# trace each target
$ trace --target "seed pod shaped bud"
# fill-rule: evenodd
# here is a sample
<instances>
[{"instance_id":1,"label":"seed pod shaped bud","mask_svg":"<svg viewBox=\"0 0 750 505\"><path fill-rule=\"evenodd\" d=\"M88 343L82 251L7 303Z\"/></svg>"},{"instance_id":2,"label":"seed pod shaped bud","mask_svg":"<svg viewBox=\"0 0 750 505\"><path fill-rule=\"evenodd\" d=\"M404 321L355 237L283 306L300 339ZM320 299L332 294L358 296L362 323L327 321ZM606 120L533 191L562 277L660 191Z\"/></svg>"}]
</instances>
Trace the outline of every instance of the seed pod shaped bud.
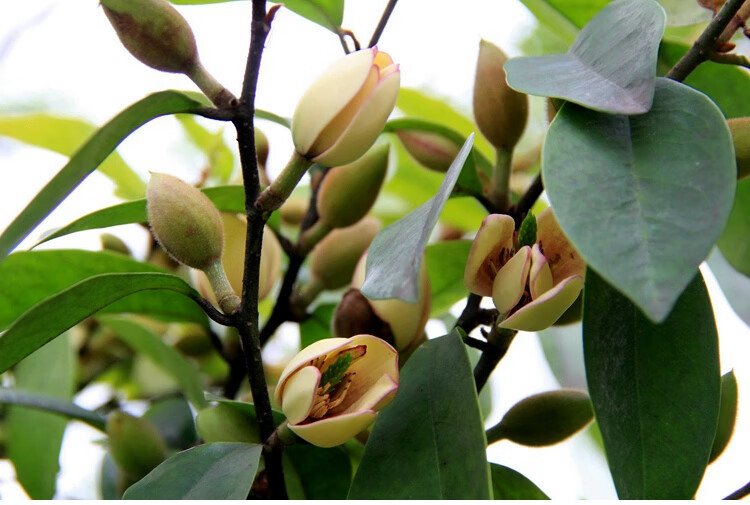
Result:
<instances>
[{"instance_id":1,"label":"seed pod shaped bud","mask_svg":"<svg viewBox=\"0 0 750 505\"><path fill-rule=\"evenodd\" d=\"M735 152L737 162L738 180L750 175L750 117L729 119L728 123L733 136Z\"/></svg>"},{"instance_id":2,"label":"seed pod shaped bud","mask_svg":"<svg viewBox=\"0 0 750 505\"><path fill-rule=\"evenodd\" d=\"M113 458L120 469L133 479L139 480L166 459L167 449L165 441L153 425L144 419L138 418L121 411L115 411L110 414L106 424L106 431L109 438L109 447Z\"/></svg>"},{"instance_id":3,"label":"seed pod shaped bud","mask_svg":"<svg viewBox=\"0 0 750 505\"><path fill-rule=\"evenodd\" d=\"M496 149L512 150L522 134L526 124L528 113L528 99L525 94L519 93L509 87L506 81L506 74L503 67L508 58L498 47L482 39L480 46L475 78L473 98L473 108L475 120L480 131Z\"/></svg>"},{"instance_id":4,"label":"seed pod shaped bud","mask_svg":"<svg viewBox=\"0 0 750 505\"><path fill-rule=\"evenodd\" d=\"M374 47L348 54L333 65L313 83L300 100L293 116L291 130L296 151L303 157L326 166L336 166L353 162L370 148L380 133L395 104L400 85L400 71L389 55Z\"/></svg>"},{"instance_id":5,"label":"seed pod shaped bud","mask_svg":"<svg viewBox=\"0 0 750 505\"><path fill-rule=\"evenodd\" d=\"M301 224L308 209L309 205L309 198L293 195L284 203L280 209L281 220L285 223L294 226Z\"/></svg>"},{"instance_id":6,"label":"seed pod shaped bud","mask_svg":"<svg viewBox=\"0 0 750 505\"><path fill-rule=\"evenodd\" d=\"M324 289L331 290L343 287L351 282L354 271L360 258L380 230L380 223L376 218L366 217L350 227L335 229L319 242L312 251L310 268L312 277L322 284Z\"/></svg>"},{"instance_id":7,"label":"seed pod shaped bud","mask_svg":"<svg viewBox=\"0 0 750 505\"><path fill-rule=\"evenodd\" d=\"M128 256L132 256L132 253L126 244L118 236L107 233L100 234L100 240L102 245L102 249L106 251L110 251L119 253Z\"/></svg>"},{"instance_id":8,"label":"seed pod shaped bud","mask_svg":"<svg viewBox=\"0 0 750 505\"><path fill-rule=\"evenodd\" d=\"M149 182L146 195L148 219L155 237L165 250L176 260L190 267L202 270L207 268L222 255L223 243L223 228L220 214L210 199L197 189L175 177L165 174L153 173Z\"/></svg>"},{"instance_id":9,"label":"seed pod shaped bud","mask_svg":"<svg viewBox=\"0 0 750 505\"><path fill-rule=\"evenodd\" d=\"M187 323L185 324L172 324L164 336L169 338L173 346L185 355L195 357L205 355L214 349L209 337L207 330L201 325L193 323Z\"/></svg>"},{"instance_id":10,"label":"seed pod shaped bud","mask_svg":"<svg viewBox=\"0 0 750 505\"><path fill-rule=\"evenodd\" d=\"M507 439L519 444L536 447L553 445L561 442L586 427L593 419L593 409L588 394L584 391L569 389L563 389L538 394L528 397L514 405L505 415L499 424L488 431L488 440L495 441L503 439Z\"/></svg>"},{"instance_id":11,"label":"seed pod shaped bud","mask_svg":"<svg viewBox=\"0 0 750 505\"><path fill-rule=\"evenodd\" d=\"M205 442L232 442L257 443L261 442L257 421L230 404L219 403L218 405L207 407L200 411L196 418L196 429Z\"/></svg>"},{"instance_id":12,"label":"seed pod shaped bud","mask_svg":"<svg viewBox=\"0 0 750 505\"><path fill-rule=\"evenodd\" d=\"M338 166L330 170L320 185L317 202L317 208L321 223L333 228L341 228L349 226L357 222L368 213L376 199L386 175L388 164L389 144L382 144L375 147L356 161L347 165Z\"/></svg>"},{"instance_id":13,"label":"seed pod shaped bud","mask_svg":"<svg viewBox=\"0 0 750 505\"><path fill-rule=\"evenodd\" d=\"M444 173L449 169L451 164L459 152L461 145L450 139L440 134L433 132L421 130L404 130L397 130L396 134L403 144L408 153L419 163L429 169Z\"/></svg>"},{"instance_id":14,"label":"seed pod shaped bud","mask_svg":"<svg viewBox=\"0 0 750 505\"><path fill-rule=\"evenodd\" d=\"M103 10L124 46L133 56L146 65L161 71L176 73L185 73L191 70L198 60L196 44L192 30L186 21L167 0L100 0Z\"/></svg>"},{"instance_id":15,"label":"seed pod shaped bud","mask_svg":"<svg viewBox=\"0 0 750 505\"><path fill-rule=\"evenodd\" d=\"M266 136L259 128L255 127L254 130L254 135L256 147L256 153L259 165L265 167L268 158L269 152L269 144L268 140Z\"/></svg>"}]
</instances>

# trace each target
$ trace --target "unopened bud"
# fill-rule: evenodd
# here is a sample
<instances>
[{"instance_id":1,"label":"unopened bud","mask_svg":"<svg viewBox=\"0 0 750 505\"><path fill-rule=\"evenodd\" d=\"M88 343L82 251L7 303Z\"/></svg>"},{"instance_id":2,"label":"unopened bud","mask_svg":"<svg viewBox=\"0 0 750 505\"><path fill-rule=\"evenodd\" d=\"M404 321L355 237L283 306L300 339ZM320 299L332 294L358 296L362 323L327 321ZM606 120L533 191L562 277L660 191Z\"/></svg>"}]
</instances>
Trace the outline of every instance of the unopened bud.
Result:
<instances>
[{"instance_id":1,"label":"unopened bud","mask_svg":"<svg viewBox=\"0 0 750 505\"><path fill-rule=\"evenodd\" d=\"M733 137L735 152L737 163L738 180L750 175L750 117L729 119L728 122Z\"/></svg>"},{"instance_id":2,"label":"unopened bud","mask_svg":"<svg viewBox=\"0 0 750 505\"><path fill-rule=\"evenodd\" d=\"M118 237L114 235L108 233L104 233L100 235L100 240L102 245L102 249L106 251L110 251L119 253L128 256L132 256L132 253L126 244Z\"/></svg>"},{"instance_id":3,"label":"unopened bud","mask_svg":"<svg viewBox=\"0 0 750 505\"><path fill-rule=\"evenodd\" d=\"M376 218L368 217L349 227L335 229L319 242L312 251L310 267L312 276L321 283L324 289L332 290L343 287L351 282L353 274L359 260L377 234L380 230L380 223Z\"/></svg>"},{"instance_id":4,"label":"unopened bud","mask_svg":"<svg viewBox=\"0 0 750 505\"><path fill-rule=\"evenodd\" d=\"M309 199L304 197L292 195L283 205L280 210L281 219L287 224L294 226L301 224L307 212L309 205Z\"/></svg>"},{"instance_id":5,"label":"unopened bud","mask_svg":"<svg viewBox=\"0 0 750 505\"><path fill-rule=\"evenodd\" d=\"M342 228L354 224L367 214L374 203L377 197L387 172L389 149L389 144L381 144L376 146L356 161L347 165L334 167L327 174L320 186L317 201L317 209L319 214L320 222L332 228Z\"/></svg>"},{"instance_id":6,"label":"unopened bud","mask_svg":"<svg viewBox=\"0 0 750 505\"><path fill-rule=\"evenodd\" d=\"M153 425L144 419L138 418L121 411L115 411L110 414L106 424L106 431L109 438L109 447L113 458L120 469L133 479L139 480L146 475L154 468L166 459L167 449L165 441Z\"/></svg>"},{"instance_id":7,"label":"unopened bud","mask_svg":"<svg viewBox=\"0 0 750 505\"><path fill-rule=\"evenodd\" d=\"M482 39L480 46L475 78L473 98L473 108L475 120L480 131L495 148L510 151L517 143L525 127L528 114L528 100L527 96L510 88L506 81L506 74L503 67L508 58L498 47Z\"/></svg>"},{"instance_id":8,"label":"unopened bud","mask_svg":"<svg viewBox=\"0 0 750 505\"><path fill-rule=\"evenodd\" d=\"M175 324L170 325L167 335L172 339L173 346L186 355L195 357L204 355L214 349L209 337L207 329L201 325L193 323Z\"/></svg>"},{"instance_id":9,"label":"unopened bud","mask_svg":"<svg viewBox=\"0 0 750 505\"><path fill-rule=\"evenodd\" d=\"M408 153L419 163L429 169L444 173L448 170L460 150L461 145L450 139L440 134L433 132L421 130L397 130L396 134L401 141Z\"/></svg>"},{"instance_id":10,"label":"unopened bud","mask_svg":"<svg viewBox=\"0 0 750 505\"><path fill-rule=\"evenodd\" d=\"M375 335L393 346L395 342L390 326L378 317L368 299L357 289L352 288L345 293L336 309L332 321L332 332L334 337L347 338L361 334Z\"/></svg>"},{"instance_id":11,"label":"unopened bud","mask_svg":"<svg viewBox=\"0 0 750 505\"><path fill-rule=\"evenodd\" d=\"M221 403L214 406L210 406L200 411L196 418L196 427L199 434L206 443L219 442L261 443L257 421L242 412L238 408L228 404Z\"/></svg>"}]
</instances>

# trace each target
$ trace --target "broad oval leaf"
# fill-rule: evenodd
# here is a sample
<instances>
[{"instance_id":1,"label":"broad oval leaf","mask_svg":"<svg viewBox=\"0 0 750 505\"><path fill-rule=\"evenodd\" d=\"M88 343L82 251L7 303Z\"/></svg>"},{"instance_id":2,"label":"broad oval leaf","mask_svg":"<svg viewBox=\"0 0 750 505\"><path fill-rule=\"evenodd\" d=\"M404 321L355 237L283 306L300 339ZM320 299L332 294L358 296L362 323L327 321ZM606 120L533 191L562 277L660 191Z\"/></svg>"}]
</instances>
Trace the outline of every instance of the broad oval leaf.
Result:
<instances>
[{"instance_id":1,"label":"broad oval leaf","mask_svg":"<svg viewBox=\"0 0 750 505\"><path fill-rule=\"evenodd\" d=\"M490 464L493 493L493 499L498 500L547 500L550 498L530 480L520 473L510 468L497 464Z\"/></svg>"},{"instance_id":2,"label":"broad oval leaf","mask_svg":"<svg viewBox=\"0 0 750 505\"><path fill-rule=\"evenodd\" d=\"M148 96L124 110L97 131L72 156L68 162L34 198L0 236L0 262L53 210L92 172L93 172L128 135L147 122L160 116L182 112L189 112L200 108L205 105L183 93L175 91L162 91Z\"/></svg>"},{"instance_id":3,"label":"broad oval leaf","mask_svg":"<svg viewBox=\"0 0 750 505\"><path fill-rule=\"evenodd\" d=\"M327 29L337 34L343 21L344 0L285 0L281 2L286 8Z\"/></svg>"},{"instance_id":4,"label":"broad oval leaf","mask_svg":"<svg viewBox=\"0 0 750 505\"><path fill-rule=\"evenodd\" d=\"M587 381L597 420L602 434L610 468L620 499L691 499L702 479L713 443L719 410L720 382L717 333L708 292L700 275L695 276L664 322L656 325L643 315L637 307L589 268L587 272L584 294L583 335Z\"/></svg>"},{"instance_id":5,"label":"broad oval leaf","mask_svg":"<svg viewBox=\"0 0 750 505\"><path fill-rule=\"evenodd\" d=\"M346 499L352 475L352 469L349 457L340 447L322 448L311 445L297 444L284 450L284 455L288 457L296 472L300 482L301 489L304 494L304 499L313 500L342 500Z\"/></svg>"},{"instance_id":6,"label":"broad oval leaf","mask_svg":"<svg viewBox=\"0 0 750 505\"><path fill-rule=\"evenodd\" d=\"M253 444L237 443L208 443L179 453L163 462L142 479L127 489L122 498L128 500L242 500L246 499L257 472L262 446Z\"/></svg>"},{"instance_id":7,"label":"broad oval leaf","mask_svg":"<svg viewBox=\"0 0 750 505\"><path fill-rule=\"evenodd\" d=\"M717 243L719 249L726 260L739 272L750 278L750 178L746 178L738 182L734 204L723 232Z\"/></svg>"},{"instance_id":8,"label":"broad oval leaf","mask_svg":"<svg viewBox=\"0 0 750 505\"><path fill-rule=\"evenodd\" d=\"M372 299L387 299L396 298L412 303L417 301L419 288L418 277L423 254L427 241L454 186L472 146L474 136L472 133L462 147L446 174L437 194L412 212L382 230L375 238L370 246L367 258L366 279L361 289L363 294Z\"/></svg>"},{"instance_id":9,"label":"broad oval leaf","mask_svg":"<svg viewBox=\"0 0 750 505\"><path fill-rule=\"evenodd\" d=\"M169 396L152 401L151 405L147 411L143 414L142 418L150 422L160 433L169 447L179 450L184 450L196 445L198 437L193 413L187 401L181 396Z\"/></svg>"},{"instance_id":10,"label":"broad oval leaf","mask_svg":"<svg viewBox=\"0 0 750 505\"><path fill-rule=\"evenodd\" d=\"M489 469L486 459L486 443L481 414L472 372L467 353L458 331L454 330L448 335L425 342L409 359L402 371L398 393L392 403L379 413L349 492L349 499L489 499L491 495Z\"/></svg>"},{"instance_id":11,"label":"broad oval leaf","mask_svg":"<svg viewBox=\"0 0 750 505\"><path fill-rule=\"evenodd\" d=\"M664 31L666 15L662 7L653 0L616 0L605 7L582 29L569 51L563 54L515 58L508 61L505 66L508 84L514 89L528 94L561 98L598 111L616 114L642 114L651 108L654 92L654 83L659 43Z\"/></svg>"},{"instance_id":12,"label":"broad oval leaf","mask_svg":"<svg viewBox=\"0 0 750 505\"><path fill-rule=\"evenodd\" d=\"M171 274L155 273L116 273L97 275L84 280L42 301L28 310L10 326L6 332L0 336L0 373L5 371L22 359L79 322L114 302L134 293L146 290L170 290L189 297L198 297L198 293L182 279Z\"/></svg>"},{"instance_id":13,"label":"broad oval leaf","mask_svg":"<svg viewBox=\"0 0 750 505\"><path fill-rule=\"evenodd\" d=\"M680 83L659 77L652 111L638 116L610 115L596 112L568 103L562 107L549 129L543 152L543 177L548 196L562 228L590 266L626 295L655 322L664 320L719 236L729 215L736 185L736 172L731 135L721 112L706 96Z\"/></svg>"}]
</instances>

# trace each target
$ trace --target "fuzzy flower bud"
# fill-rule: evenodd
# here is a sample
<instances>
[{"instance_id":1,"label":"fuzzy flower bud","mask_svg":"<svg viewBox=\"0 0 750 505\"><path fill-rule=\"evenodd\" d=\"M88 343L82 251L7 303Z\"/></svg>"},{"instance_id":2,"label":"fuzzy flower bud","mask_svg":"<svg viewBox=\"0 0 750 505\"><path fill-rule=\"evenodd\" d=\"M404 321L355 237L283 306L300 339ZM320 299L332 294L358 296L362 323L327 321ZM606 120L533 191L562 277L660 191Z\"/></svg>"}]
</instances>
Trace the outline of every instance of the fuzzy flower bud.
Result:
<instances>
[{"instance_id":1,"label":"fuzzy flower bud","mask_svg":"<svg viewBox=\"0 0 750 505\"><path fill-rule=\"evenodd\" d=\"M396 131L396 134L401 141L408 153L419 163L425 167L432 170L444 173L449 169L453 161L460 151L461 145L450 139L437 133L423 130L411 130L404 129Z\"/></svg>"},{"instance_id":2,"label":"fuzzy flower bud","mask_svg":"<svg viewBox=\"0 0 750 505\"><path fill-rule=\"evenodd\" d=\"M164 440L152 424L143 419L135 417L121 411L115 411L109 415L106 425L106 431L109 438L109 447L113 458L117 465L131 478L137 480L145 476L154 468L166 459L167 448Z\"/></svg>"},{"instance_id":3,"label":"fuzzy flower bud","mask_svg":"<svg viewBox=\"0 0 750 505\"><path fill-rule=\"evenodd\" d=\"M312 252L310 265L311 276L321 284L324 289L332 290L343 287L351 282L353 274L359 260L379 231L381 226L378 220L372 217L363 219L349 227L334 230L318 243Z\"/></svg>"},{"instance_id":4,"label":"fuzzy flower bud","mask_svg":"<svg viewBox=\"0 0 750 505\"><path fill-rule=\"evenodd\" d=\"M733 138L736 158L737 162L738 180L750 175L750 117L729 119L728 122Z\"/></svg>"}]
</instances>

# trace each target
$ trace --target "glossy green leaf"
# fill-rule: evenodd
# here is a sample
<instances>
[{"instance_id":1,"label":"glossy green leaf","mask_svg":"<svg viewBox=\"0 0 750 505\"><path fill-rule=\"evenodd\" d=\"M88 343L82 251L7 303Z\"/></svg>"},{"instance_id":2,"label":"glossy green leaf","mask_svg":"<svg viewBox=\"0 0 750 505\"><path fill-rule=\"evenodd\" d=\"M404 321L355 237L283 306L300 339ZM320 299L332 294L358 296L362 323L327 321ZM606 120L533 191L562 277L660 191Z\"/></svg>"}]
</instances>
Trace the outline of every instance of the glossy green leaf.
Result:
<instances>
[{"instance_id":1,"label":"glossy green leaf","mask_svg":"<svg viewBox=\"0 0 750 505\"><path fill-rule=\"evenodd\" d=\"M414 211L382 230L375 238L370 246L367 258L366 279L361 289L363 294L372 299L384 299L397 298L412 303L417 301L419 285L418 278L425 246L430 235L451 192L466 159L470 152L474 137L472 133L466 141L447 172L437 194Z\"/></svg>"},{"instance_id":2,"label":"glossy green leaf","mask_svg":"<svg viewBox=\"0 0 750 505\"><path fill-rule=\"evenodd\" d=\"M96 131L97 127L89 122L79 119L59 117L41 113L20 116L0 117L0 134L31 145L47 149L69 157ZM124 161L117 152L113 152L99 165L98 170L113 181L116 185L115 194L121 198L130 199L144 197L146 184Z\"/></svg>"},{"instance_id":3,"label":"glossy green leaf","mask_svg":"<svg viewBox=\"0 0 750 505\"><path fill-rule=\"evenodd\" d=\"M139 262L119 254L108 252L94 252L79 250L51 250L14 253L0 265L0 330L5 329L11 323L36 304L60 292L81 281L99 274L135 272L147 272L167 274L167 271L149 263ZM194 302L177 293L165 292L144 292L124 299L106 307L105 311L109 312L149 314L169 319L190 321L208 325L206 315Z\"/></svg>"},{"instance_id":4,"label":"glossy green leaf","mask_svg":"<svg viewBox=\"0 0 750 505\"><path fill-rule=\"evenodd\" d=\"M573 44L579 33L579 27L557 8L546 0L520 0L523 5L536 17L539 23L551 30L560 38L569 45Z\"/></svg>"},{"instance_id":5,"label":"glossy green leaf","mask_svg":"<svg viewBox=\"0 0 750 505\"><path fill-rule=\"evenodd\" d=\"M199 411L208 405L203 392L203 384L196 368L189 362L175 349L166 344L160 336L150 331L131 319L125 317L107 316L99 316L98 320L105 326L114 331L119 339L123 341L135 351L150 358L155 364L174 378L180 385L188 400Z\"/></svg>"},{"instance_id":6,"label":"glossy green leaf","mask_svg":"<svg viewBox=\"0 0 750 505\"><path fill-rule=\"evenodd\" d=\"M514 89L528 94L561 98L598 111L616 114L642 114L651 108L654 92L654 83L659 43L665 28L665 12L655 0L616 0L603 9L585 26L568 52L563 54L513 58L505 64L508 84Z\"/></svg>"},{"instance_id":7,"label":"glossy green leaf","mask_svg":"<svg viewBox=\"0 0 750 505\"><path fill-rule=\"evenodd\" d=\"M352 476L352 469L348 455L338 447L325 449L311 445L297 444L285 450L284 454L288 456L298 476L305 499L312 500L341 500L346 499Z\"/></svg>"},{"instance_id":8,"label":"glossy green leaf","mask_svg":"<svg viewBox=\"0 0 750 505\"><path fill-rule=\"evenodd\" d=\"M542 491L530 480L520 473L510 468L497 464L491 463L490 467L493 492L493 496L495 500L549 500L548 496Z\"/></svg>"},{"instance_id":9,"label":"glossy green leaf","mask_svg":"<svg viewBox=\"0 0 750 505\"><path fill-rule=\"evenodd\" d=\"M140 199L99 210L84 216L63 227L47 233L35 246L53 239L73 233L87 230L104 228L126 224L137 223L147 223L146 200ZM244 213L244 190L242 186L231 185L207 188L201 190L217 207L220 211L229 212Z\"/></svg>"},{"instance_id":10,"label":"glossy green leaf","mask_svg":"<svg viewBox=\"0 0 750 505\"><path fill-rule=\"evenodd\" d=\"M331 330L331 319L338 304L321 304L315 308L311 316L299 325L300 337L300 348L302 349L319 340L332 337Z\"/></svg>"},{"instance_id":11,"label":"glossy green leaf","mask_svg":"<svg viewBox=\"0 0 750 505\"><path fill-rule=\"evenodd\" d=\"M72 155L69 161L33 199L0 236L0 262L11 251L92 172L97 168L128 135L147 122L159 116L181 112L187 112L201 108L204 104L182 93L175 91L165 91L152 94L127 108L98 130Z\"/></svg>"},{"instance_id":12,"label":"glossy green leaf","mask_svg":"<svg viewBox=\"0 0 750 505\"><path fill-rule=\"evenodd\" d=\"M725 228L717 243L719 249L726 260L739 272L750 278L750 178L746 178L738 182L734 204Z\"/></svg>"},{"instance_id":13,"label":"glossy green leaf","mask_svg":"<svg viewBox=\"0 0 750 505\"><path fill-rule=\"evenodd\" d=\"M55 414L25 407L14 406L9 409L4 431L7 455L15 467L18 480L32 499L52 499L55 493L56 478L59 467L59 452L63 436L68 419ZM69 337L66 335L22 361L14 369L15 384L19 390L46 395L61 401L71 401L75 388L75 358Z\"/></svg>"},{"instance_id":14,"label":"glossy green leaf","mask_svg":"<svg viewBox=\"0 0 750 505\"><path fill-rule=\"evenodd\" d=\"M207 392L205 395L206 400L211 401L215 401L221 403L230 405L247 416L254 419L257 417L254 404L245 402L232 400L216 395ZM276 426L280 425L287 417L281 412L276 410L272 410L273 419Z\"/></svg>"},{"instance_id":15,"label":"glossy green leaf","mask_svg":"<svg viewBox=\"0 0 750 505\"><path fill-rule=\"evenodd\" d=\"M349 492L349 499L451 499L474 500L491 498L489 466L486 460L486 440L471 367L461 336L455 330L448 335L425 342L410 358L402 370L398 392L392 403L379 413Z\"/></svg>"},{"instance_id":16,"label":"glossy green leaf","mask_svg":"<svg viewBox=\"0 0 750 505\"><path fill-rule=\"evenodd\" d=\"M549 5L558 11L573 23L576 27L582 27L592 19L604 7L612 1L610 0L545 0Z\"/></svg>"},{"instance_id":17,"label":"glossy green leaf","mask_svg":"<svg viewBox=\"0 0 750 505\"><path fill-rule=\"evenodd\" d=\"M163 462L137 483L128 488L124 494L123 499L130 500L243 500L247 497L257 471L262 449L261 445L238 443L208 443L179 453Z\"/></svg>"},{"instance_id":18,"label":"glossy green leaf","mask_svg":"<svg viewBox=\"0 0 750 505\"><path fill-rule=\"evenodd\" d=\"M695 276L663 324L654 324L632 303L589 268L587 272L584 296L583 334L588 387L603 438L610 469L620 499L691 499L702 479L713 443L719 411L720 382L717 331L708 293L700 275Z\"/></svg>"},{"instance_id":19,"label":"glossy green leaf","mask_svg":"<svg viewBox=\"0 0 750 505\"><path fill-rule=\"evenodd\" d=\"M663 320L717 240L729 215L736 184L736 172L731 135L720 111L706 96L686 86L659 77L652 111L635 117L603 114L568 103L558 113L549 130L543 153L543 175L547 194L562 228L589 265L625 294L656 322Z\"/></svg>"},{"instance_id":20,"label":"glossy green leaf","mask_svg":"<svg viewBox=\"0 0 750 505\"><path fill-rule=\"evenodd\" d=\"M193 115L183 114L177 114L175 117L183 129L187 137L192 144L206 155L207 161L207 173L213 179L225 183L230 179L234 167L235 159L233 152L224 141L223 128L213 132L208 130L199 123Z\"/></svg>"},{"instance_id":21,"label":"glossy green leaf","mask_svg":"<svg viewBox=\"0 0 750 505\"><path fill-rule=\"evenodd\" d=\"M131 294L147 290L167 290L176 292L189 297L198 297L198 293L183 280L175 275L159 273L114 273L93 276L43 300L31 308L15 321L0 338L0 372L3 372L31 353L87 317L115 302Z\"/></svg>"},{"instance_id":22,"label":"glossy green leaf","mask_svg":"<svg viewBox=\"0 0 750 505\"><path fill-rule=\"evenodd\" d=\"M738 275L736 271L728 262L718 250L714 250L707 260L707 263L718 282L723 292L736 314L750 327L750 278L742 275Z\"/></svg>"},{"instance_id":23,"label":"glossy green leaf","mask_svg":"<svg viewBox=\"0 0 750 505\"><path fill-rule=\"evenodd\" d=\"M715 461L722 453L728 444L732 436L734 430L737 414L737 404L738 400L737 381L733 370L721 376L721 384L720 407L717 429L710 455L709 462Z\"/></svg>"},{"instance_id":24,"label":"glossy green leaf","mask_svg":"<svg viewBox=\"0 0 750 505\"><path fill-rule=\"evenodd\" d=\"M431 315L437 316L446 312L457 302L466 297L468 293L464 283L464 272L472 242L468 240L456 240L439 242L429 245L425 249L427 271L430 281L430 285L432 292L432 302Z\"/></svg>"},{"instance_id":25,"label":"glossy green leaf","mask_svg":"<svg viewBox=\"0 0 750 505\"><path fill-rule=\"evenodd\" d=\"M344 0L285 0L281 2L286 8L320 25L337 34L343 20Z\"/></svg>"},{"instance_id":26,"label":"glossy green leaf","mask_svg":"<svg viewBox=\"0 0 750 505\"><path fill-rule=\"evenodd\" d=\"M0 404L20 405L49 413L53 413L68 419L77 420L103 432L105 429L105 420L96 412L84 409L69 401L59 399L59 398L45 394L30 393L16 388L0 388Z\"/></svg>"},{"instance_id":27,"label":"glossy green leaf","mask_svg":"<svg viewBox=\"0 0 750 505\"><path fill-rule=\"evenodd\" d=\"M187 401L181 396L174 396L160 399L153 402L147 411L143 414L142 418L150 422L160 433L169 447L179 450L185 450L197 444L198 438L193 414Z\"/></svg>"}]
</instances>

